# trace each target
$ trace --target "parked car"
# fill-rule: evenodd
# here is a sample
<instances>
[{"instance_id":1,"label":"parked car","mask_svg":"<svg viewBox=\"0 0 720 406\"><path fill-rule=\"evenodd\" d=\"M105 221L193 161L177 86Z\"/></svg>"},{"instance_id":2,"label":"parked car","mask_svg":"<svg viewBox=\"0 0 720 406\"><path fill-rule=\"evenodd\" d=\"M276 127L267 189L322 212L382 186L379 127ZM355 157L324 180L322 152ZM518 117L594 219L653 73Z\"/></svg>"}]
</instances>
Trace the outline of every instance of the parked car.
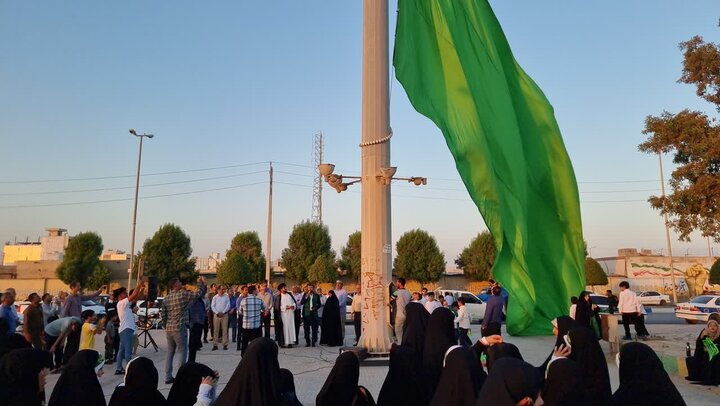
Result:
<instances>
[{"instance_id":1,"label":"parked car","mask_svg":"<svg viewBox=\"0 0 720 406\"><path fill-rule=\"evenodd\" d=\"M664 305L670 302L670 296L654 291L642 291L637 295L639 303L646 305Z\"/></svg>"},{"instance_id":2,"label":"parked car","mask_svg":"<svg viewBox=\"0 0 720 406\"><path fill-rule=\"evenodd\" d=\"M85 300L83 301L82 302L82 311L88 310L92 310L94 311L96 315L100 316L105 314L106 312L104 305L102 305L93 300Z\"/></svg>"},{"instance_id":3,"label":"parked car","mask_svg":"<svg viewBox=\"0 0 720 406\"><path fill-rule=\"evenodd\" d=\"M598 306L600 313L609 313L609 300L606 296L595 294L590 294L590 298L592 303Z\"/></svg>"},{"instance_id":4,"label":"parked car","mask_svg":"<svg viewBox=\"0 0 720 406\"><path fill-rule=\"evenodd\" d=\"M694 324L699 321L703 322L707 322L710 314L716 313L720 313L720 295L702 295L693 298L687 302L677 304L675 308L676 317L683 319L689 324Z\"/></svg>"},{"instance_id":5,"label":"parked car","mask_svg":"<svg viewBox=\"0 0 720 406\"><path fill-rule=\"evenodd\" d=\"M441 288L434 291L437 299L440 295L444 296L448 294L452 295L455 299L459 298L463 298L471 320L471 322L481 322L484 317L486 307L486 303L477 296L469 291L451 290Z\"/></svg>"},{"instance_id":6,"label":"parked car","mask_svg":"<svg viewBox=\"0 0 720 406\"><path fill-rule=\"evenodd\" d=\"M138 308L137 313L138 317L145 317L147 311L148 318L159 318L163 299L163 297L159 297L154 301L149 302L148 306L146 311L145 300L139 300L135 303Z\"/></svg>"}]
</instances>

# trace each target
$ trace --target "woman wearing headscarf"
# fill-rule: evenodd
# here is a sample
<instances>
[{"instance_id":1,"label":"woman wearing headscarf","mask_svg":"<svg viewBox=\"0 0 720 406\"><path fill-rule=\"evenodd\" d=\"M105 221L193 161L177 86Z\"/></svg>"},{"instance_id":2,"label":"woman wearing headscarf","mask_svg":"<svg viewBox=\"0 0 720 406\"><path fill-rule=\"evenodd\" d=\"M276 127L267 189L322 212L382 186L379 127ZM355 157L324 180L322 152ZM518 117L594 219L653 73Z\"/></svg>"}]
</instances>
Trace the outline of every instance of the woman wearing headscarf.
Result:
<instances>
[{"instance_id":1,"label":"woman wearing headscarf","mask_svg":"<svg viewBox=\"0 0 720 406\"><path fill-rule=\"evenodd\" d=\"M713 346L716 348L720 347L720 324L717 317L715 313L709 317L705 327L701 332L696 340L695 349L693 356L686 358L686 364L689 375L686 379L692 381L696 381L706 385L716 385L720 384L720 355L717 354L713 355L714 351Z\"/></svg>"},{"instance_id":2,"label":"woman wearing headscarf","mask_svg":"<svg viewBox=\"0 0 720 406\"><path fill-rule=\"evenodd\" d=\"M515 358L507 357L498 360L486 379L480 391L476 404L478 406L532 406L537 399L540 392L540 378L535 367L525 362Z\"/></svg>"},{"instance_id":3,"label":"woman wearing headscarf","mask_svg":"<svg viewBox=\"0 0 720 406\"><path fill-rule=\"evenodd\" d=\"M280 382L280 370L278 360L278 347L270 338L262 337L254 340L249 344L245 354L213 406L273 406L281 403Z\"/></svg>"},{"instance_id":4,"label":"woman wearing headscarf","mask_svg":"<svg viewBox=\"0 0 720 406\"><path fill-rule=\"evenodd\" d=\"M579 296L575 316L575 321L578 325L589 328L594 331L593 327L592 322L595 316L595 312L597 311L597 306L592 303L589 292L583 291Z\"/></svg>"},{"instance_id":5,"label":"woman wearing headscarf","mask_svg":"<svg viewBox=\"0 0 720 406\"><path fill-rule=\"evenodd\" d=\"M611 397L610 404L621 406L653 406L657 405L674 406L685 406L685 402L665 370L661 361L653 350L645 344L637 342L632 342L622 346L619 355L619 388Z\"/></svg>"},{"instance_id":6,"label":"woman wearing headscarf","mask_svg":"<svg viewBox=\"0 0 720 406\"><path fill-rule=\"evenodd\" d=\"M318 394L316 398L316 406L352 406L375 405L374 399L367 389L358 385L359 375L359 360L356 354L352 352L345 352L339 355L323 386Z\"/></svg>"},{"instance_id":7,"label":"woman wearing headscarf","mask_svg":"<svg viewBox=\"0 0 720 406\"><path fill-rule=\"evenodd\" d=\"M52 360L49 352L30 348L23 348L8 352L0 361L0 399L2 404L8 406L39 406L45 404L44 388L46 383L46 377L52 364Z\"/></svg>"},{"instance_id":8,"label":"woman wearing headscarf","mask_svg":"<svg viewBox=\"0 0 720 406\"><path fill-rule=\"evenodd\" d=\"M587 405L607 405L612 394L608 369L606 359L602 349L599 344L594 332L587 328L583 327L576 327L569 331L569 338L571 346L571 352L568 358L576 362L580 371L580 383L585 389L588 396L588 400Z\"/></svg>"},{"instance_id":9,"label":"woman wearing headscarf","mask_svg":"<svg viewBox=\"0 0 720 406\"><path fill-rule=\"evenodd\" d=\"M411 348L417 352L420 357L422 357L424 346L425 337L429 321L430 315L421 303L411 302L406 305L405 310L406 317L404 326L403 327L403 336L402 345Z\"/></svg>"},{"instance_id":10,"label":"woman wearing headscarf","mask_svg":"<svg viewBox=\"0 0 720 406\"><path fill-rule=\"evenodd\" d=\"M324 306L321 328L321 333L320 344L324 344L332 347L335 346L343 346L342 331L343 326L340 325L340 312L339 301L334 291L330 289L329 295Z\"/></svg>"},{"instance_id":11,"label":"woman wearing headscarf","mask_svg":"<svg viewBox=\"0 0 720 406\"><path fill-rule=\"evenodd\" d=\"M178 371L168 395L167 402L173 406L192 406L198 404L209 404L214 400L213 387L207 388L208 392L202 392L201 400L198 397L203 379L207 377L216 377L216 373L210 368L204 364L193 362L188 362L181 367ZM207 399L211 400L208 403Z\"/></svg>"},{"instance_id":12,"label":"woman wearing headscarf","mask_svg":"<svg viewBox=\"0 0 720 406\"><path fill-rule=\"evenodd\" d=\"M81 350L74 355L64 367L62 373L59 378L50 397L49 406L105 406L106 404L104 393L98 379L98 375L102 369L104 362L97 351L93 350Z\"/></svg>"},{"instance_id":13,"label":"woman wearing headscarf","mask_svg":"<svg viewBox=\"0 0 720 406\"><path fill-rule=\"evenodd\" d=\"M281 399L281 406L302 406L302 405L297 398L294 382L294 377L291 371L287 369L280 369L280 379L279 383Z\"/></svg>"},{"instance_id":14,"label":"woman wearing headscarf","mask_svg":"<svg viewBox=\"0 0 720 406\"><path fill-rule=\"evenodd\" d=\"M486 353L486 360L485 365L489 374L494 364L500 359L504 358L509 357L515 358L520 360L524 360L517 346L513 344L509 343L498 343L500 344L495 344L487 348Z\"/></svg>"},{"instance_id":15,"label":"woman wearing headscarf","mask_svg":"<svg viewBox=\"0 0 720 406\"><path fill-rule=\"evenodd\" d=\"M474 351L470 347L452 346L447 352L444 362L444 366L442 370L440 381L430 404L433 406L445 406L449 405L466 406L471 406L475 405L476 400L487 374L482 369Z\"/></svg>"},{"instance_id":16,"label":"woman wearing headscarf","mask_svg":"<svg viewBox=\"0 0 720 406\"><path fill-rule=\"evenodd\" d=\"M568 406L583 405L587 403L584 389L580 381L580 371L576 362L566 358L561 358L550 362L546 374L541 396L546 406Z\"/></svg>"},{"instance_id":17,"label":"woman wearing headscarf","mask_svg":"<svg viewBox=\"0 0 720 406\"><path fill-rule=\"evenodd\" d=\"M422 363L425 374L425 380L428 390L428 395L432 397L438 384L446 351L457 342L454 330L454 316L450 310L446 308L436 308L430 316L427 333L426 333Z\"/></svg>"},{"instance_id":18,"label":"woman wearing headscarf","mask_svg":"<svg viewBox=\"0 0 720 406\"><path fill-rule=\"evenodd\" d=\"M553 349L541 366L538 367L539 372L544 376L549 363L551 360L556 349L566 344L565 337L571 329L578 326L574 319L569 316L559 316L551 321L553 328L553 335L557 338Z\"/></svg>"},{"instance_id":19,"label":"woman wearing headscarf","mask_svg":"<svg viewBox=\"0 0 720 406\"><path fill-rule=\"evenodd\" d=\"M415 349L409 346L393 344L390 351L389 360L389 369L379 394L377 402L378 406L396 406L404 404L416 406L425 406L429 404L430 399L426 392L426 388L423 383L422 365L420 356ZM427 312L422 308L425 313Z\"/></svg>"},{"instance_id":20,"label":"woman wearing headscarf","mask_svg":"<svg viewBox=\"0 0 720 406\"><path fill-rule=\"evenodd\" d=\"M153 362L145 357L136 357L127 364L124 378L124 382L115 389L110 399L109 406L149 406L166 405L167 401L157 389L158 383L158 372Z\"/></svg>"}]
</instances>

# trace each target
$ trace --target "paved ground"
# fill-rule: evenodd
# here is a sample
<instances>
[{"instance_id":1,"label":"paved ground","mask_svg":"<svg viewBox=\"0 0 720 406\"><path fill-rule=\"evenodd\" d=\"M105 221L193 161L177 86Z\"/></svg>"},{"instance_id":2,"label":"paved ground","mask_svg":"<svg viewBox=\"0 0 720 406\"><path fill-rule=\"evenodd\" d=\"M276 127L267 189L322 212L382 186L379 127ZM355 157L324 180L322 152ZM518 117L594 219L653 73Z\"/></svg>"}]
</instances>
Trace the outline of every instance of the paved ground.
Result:
<instances>
[{"instance_id":1,"label":"paved ground","mask_svg":"<svg viewBox=\"0 0 720 406\"><path fill-rule=\"evenodd\" d=\"M720 388L713 388L691 385L678 375L677 364L672 362L684 355L685 342L693 342L702 326L655 325L650 330L652 337L648 342L662 357L676 385L685 398L688 405L716 405L720 396ZM307 405L314 405L315 396L323 384L338 354L338 348L318 347L312 348L301 347L290 349L280 349L279 361L281 366L294 372L296 387L300 401ZM222 390L240 360L239 352L231 349L227 350L210 351L210 346L206 345L198 354L198 362L204 363L220 372L219 390ZM548 355L554 342L554 337L507 337L507 341L518 346L526 361L538 366ZM366 386L376 398L387 373L387 365L373 366L367 363L360 370L360 384ZM160 351L156 354L151 347L145 349L139 348L139 354L147 357L154 361L159 370L161 382L159 388L166 397L171 386L163 384L163 379L165 336L163 330L153 331L153 335L160 347ZM108 401L114 388L122 381L122 377L112 375L114 365L105 367L106 375L100 379ZM603 342L603 348L608 356L608 363L613 391L618 385L618 374L616 365L607 345ZM48 380L47 388L48 398L55 384L59 375L51 375ZM350 345L353 335L352 326L347 326L346 342ZM474 325L472 329L473 337L479 337L479 325ZM99 350L102 337L98 335L96 343Z\"/></svg>"}]
</instances>

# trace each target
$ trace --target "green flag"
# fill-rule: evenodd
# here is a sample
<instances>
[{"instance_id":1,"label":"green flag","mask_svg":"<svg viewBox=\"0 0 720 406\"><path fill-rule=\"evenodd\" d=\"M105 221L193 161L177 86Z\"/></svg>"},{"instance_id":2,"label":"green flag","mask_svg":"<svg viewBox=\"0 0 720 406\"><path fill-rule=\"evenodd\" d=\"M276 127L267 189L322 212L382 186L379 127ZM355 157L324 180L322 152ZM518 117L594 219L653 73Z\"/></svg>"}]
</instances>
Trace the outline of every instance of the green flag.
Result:
<instances>
[{"instance_id":1,"label":"green flag","mask_svg":"<svg viewBox=\"0 0 720 406\"><path fill-rule=\"evenodd\" d=\"M399 0L394 62L396 73L416 110L429 118L441 129L465 185L494 238L498 251L494 267L494 276L510 292L507 325L510 334L521 335L548 334L551 330L551 319L568 313L570 296L579 294L584 287L584 250L577 185L572 167L550 104L540 89L515 60L500 25L486 0Z\"/></svg>"}]
</instances>

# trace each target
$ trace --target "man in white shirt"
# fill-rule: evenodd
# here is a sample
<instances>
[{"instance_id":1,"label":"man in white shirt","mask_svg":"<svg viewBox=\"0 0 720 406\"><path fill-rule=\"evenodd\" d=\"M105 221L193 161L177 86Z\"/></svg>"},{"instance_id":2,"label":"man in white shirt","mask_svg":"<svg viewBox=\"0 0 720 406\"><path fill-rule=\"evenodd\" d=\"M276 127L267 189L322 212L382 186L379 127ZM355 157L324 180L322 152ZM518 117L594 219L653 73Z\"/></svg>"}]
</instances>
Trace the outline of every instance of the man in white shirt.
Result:
<instances>
[{"instance_id":1,"label":"man in white shirt","mask_svg":"<svg viewBox=\"0 0 720 406\"><path fill-rule=\"evenodd\" d=\"M444 297L448 307L452 307L452 306L455 301L455 299L452 294L448 293L446 293Z\"/></svg>"},{"instance_id":2,"label":"man in white shirt","mask_svg":"<svg viewBox=\"0 0 720 406\"><path fill-rule=\"evenodd\" d=\"M218 287L217 294L212 298L211 308L213 315L213 351L218 349L217 345L220 337L222 336L223 345L223 349L227 351L228 343L228 316L227 314L230 309L230 299L226 292L226 288L223 284Z\"/></svg>"},{"instance_id":3,"label":"man in white shirt","mask_svg":"<svg viewBox=\"0 0 720 406\"><path fill-rule=\"evenodd\" d=\"M468 334L470 327L470 319L464 301L465 300L461 297L457 299L458 306L458 314L454 322L458 324L459 336L459 344L463 346L471 346L472 344L471 340L469 339Z\"/></svg>"},{"instance_id":4,"label":"man in white shirt","mask_svg":"<svg viewBox=\"0 0 720 406\"><path fill-rule=\"evenodd\" d=\"M630 331L630 324L635 324L640 309L640 305L638 301L637 296L633 291L629 289L629 284L626 280L619 283L620 289L618 309L622 316L622 321L624 326L625 334L623 338L625 340L630 340L632 339Z\"/></svg>"},{"instance_id":5,"label":"man in white shirt","mask_svg":"<svg viewBox=\"0 0 720 406\"><path fill-rule=\"evenodd\" d=\"M424 305L427 301L428 289L423 287L421 290L421 294L420 303Z\"/></svg>"},{"instance_id":6,"label":"man in white shirt","mask_svg":"<svg viewBox=\"0 0 720 406\"><path fill-rule=\"evenodd\" d=\"M123 359L129 363L132 357L133 349L134 335L136 328L135 316L133 313L133 304L142 294L145 288L144 283L141 281L128 297L126 288L122 287L114 290L114 297L118 299L117 307L117 311L120 323L119 328L120 345L116 360L117 360L115 375L124 375L125 371L123 368Z\"/></svg>"},{"instance_id":7,"label":"man in white shirt","mask_svg":"<svg viewBox=\"0 0 720 406\"><path fill-rule=\"evenodd\" d=\"M396 285L397 289L395 293L396 295L396 315L394 327L398 345L402 343L403 334L403 330L406 318L406 305L412 301L411 295L405 288L406 281L405 278L398 278L396 281Z\"/></svg>"},{"instance_id":8,"label":"man in white shirt","mask_svg":"<svg viewBox=\"0 0 720 406\"><path fill-rule=\"evenodd\" d=\"M425 308L431 315L433 311L441 306L439 302L435 300L434 293L435 292L428 292L426 298L427 296L427 300L424 306Z\"/></svg>"}]
</instances>

